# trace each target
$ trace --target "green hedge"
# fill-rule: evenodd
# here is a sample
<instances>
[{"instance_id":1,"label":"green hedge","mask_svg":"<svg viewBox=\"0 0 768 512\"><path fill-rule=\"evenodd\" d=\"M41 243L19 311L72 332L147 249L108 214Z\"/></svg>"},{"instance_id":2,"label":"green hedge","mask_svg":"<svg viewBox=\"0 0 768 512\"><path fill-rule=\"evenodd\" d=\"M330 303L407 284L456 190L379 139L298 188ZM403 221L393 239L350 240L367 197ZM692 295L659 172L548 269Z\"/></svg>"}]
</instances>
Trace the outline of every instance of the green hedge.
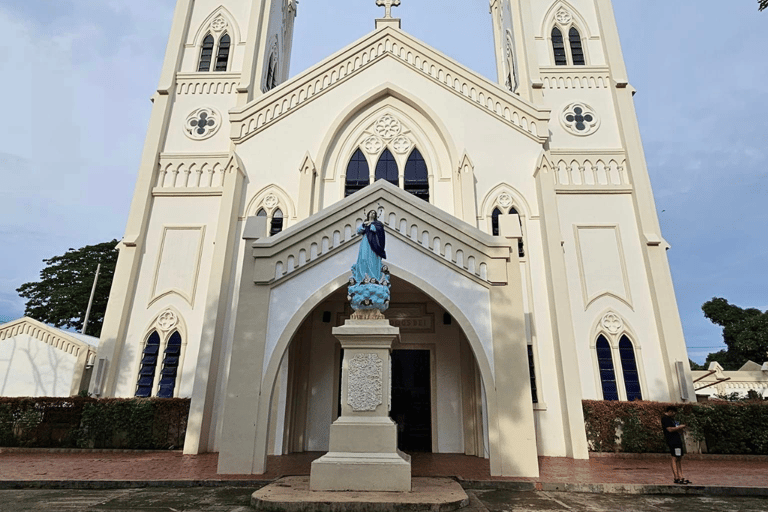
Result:
<instances>
[{"instance_id":1,"label":"green hedge","mask_svg":"<svg viewBox=\"0 0 768 512\"><path fill-rule=\"evenodd\" d=\"M12 398L2 397L0 401L0 447L78 448L153 449L165 449L180 448L184 443L190 399L98 399L82 397L60 398Z\"/></svg>"},{"instance_id":2,"label":"green hedge","mask_svg":"<svg viewBox=\"0 0 768 512\"><path fill-rule=\"evenodd\" d=\"M584 400L583 404L586 432L591 452L663 453L667 451L660 423L665 408L669 405L678 406L678 412L675 419L689 427L685 434L694 441L706 441L708 454L768 454L768 402L759 400L739 402L712 402L685 404L675 404L637 401L629 402L605 401L592 401Z\"/></svg>"}]
</instances>

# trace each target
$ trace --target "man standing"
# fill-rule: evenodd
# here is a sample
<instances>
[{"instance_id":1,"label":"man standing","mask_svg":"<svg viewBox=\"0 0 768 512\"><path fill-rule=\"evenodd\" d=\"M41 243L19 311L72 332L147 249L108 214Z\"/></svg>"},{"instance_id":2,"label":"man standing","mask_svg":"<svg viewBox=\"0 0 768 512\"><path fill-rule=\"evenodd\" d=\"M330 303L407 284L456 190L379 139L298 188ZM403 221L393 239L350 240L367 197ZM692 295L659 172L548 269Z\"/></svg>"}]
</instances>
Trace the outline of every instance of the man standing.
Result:
<instances>
[{"instance_id":1,"label":"man standing","mask_svg":"<svg viewBox=\"0 0 768 512\"><path fill-rule=\"evenodd\" d=\"M674 406L668 406L665 411L664 415L661 419L662 426L666 442L670 450L671 456L671 462L675 484L688 484L692 482L684 478L682 469L683 443L681 432L686 429L686 425L681 425L673 419L678 409Z\"/></svg>"}]
</instances>

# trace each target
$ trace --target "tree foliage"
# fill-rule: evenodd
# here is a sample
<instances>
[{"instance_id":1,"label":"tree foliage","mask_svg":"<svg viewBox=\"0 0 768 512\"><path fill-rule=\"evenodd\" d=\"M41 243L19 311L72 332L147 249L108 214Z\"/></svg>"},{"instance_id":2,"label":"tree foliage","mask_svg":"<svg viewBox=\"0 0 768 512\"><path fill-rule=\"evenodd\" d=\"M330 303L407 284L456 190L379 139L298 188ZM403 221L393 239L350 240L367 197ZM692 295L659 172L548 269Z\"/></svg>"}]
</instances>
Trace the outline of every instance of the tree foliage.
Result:
<instances>
[{"instance_id":1,"label":"tree foliage","mask_svg":"<svg viewBox=\"0 0 768 512\"><path fill-rule=\"evenodd\" d=\"M768 0L758 0L759 4L759 10L762 11L767 8L768 8Z\"/></svg>"},{"instance_id":2,"label":"tree foliage","mask_svg":"<svg viewBox=\"0 0 768 512\"><path fill-rule=\"evenodd\" d=\"M27 299L24 315L57 327L74 328L81 331L98 263L102 263L86 334L98 337L100 335L115 269L118 253L116 249L117 239L100 244L86 246L79 249L69 249L65 254L42 260L47 265L40 273L40 281L22 284L17 290L20 296Z\"/></svg>"},{"instance_id":3,"label":"tree foliage","mask_svg":"<svg viewBox=\"0 0 768 512\"><path fill-rule=\"evenodd\" d=\"M714 298L701 306L706 317L714 323L723 327L723 341L728 349L710 354L707 358L707 364L713 361L720 363L725 370L736 370L749 360L759 363L768 360L768 312L763 312L758 309L752 308L744 309L728 303L727 299L719 298Z\"/></svg>"}]
</instances>

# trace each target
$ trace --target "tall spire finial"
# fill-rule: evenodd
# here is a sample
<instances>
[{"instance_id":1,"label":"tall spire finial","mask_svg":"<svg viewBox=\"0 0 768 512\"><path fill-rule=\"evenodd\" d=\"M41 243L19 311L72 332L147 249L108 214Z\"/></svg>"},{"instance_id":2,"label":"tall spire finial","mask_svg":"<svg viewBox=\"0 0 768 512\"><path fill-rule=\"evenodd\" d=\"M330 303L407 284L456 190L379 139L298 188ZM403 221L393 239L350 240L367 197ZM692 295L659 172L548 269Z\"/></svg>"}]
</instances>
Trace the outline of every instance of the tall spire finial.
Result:
<instances>
[{"instance_id":1,"label":"tall spire finial","mask_svg":"<svg viewBox=\"0 0 768 512\"><path fill-rule=\"evenodd\" d=\"M377 0L376 3L377 6L385 6L385 14L384 18L387 19L392 18L391 13L391 7L400 5L400 0Z\"/></svg>"}]
</instances>

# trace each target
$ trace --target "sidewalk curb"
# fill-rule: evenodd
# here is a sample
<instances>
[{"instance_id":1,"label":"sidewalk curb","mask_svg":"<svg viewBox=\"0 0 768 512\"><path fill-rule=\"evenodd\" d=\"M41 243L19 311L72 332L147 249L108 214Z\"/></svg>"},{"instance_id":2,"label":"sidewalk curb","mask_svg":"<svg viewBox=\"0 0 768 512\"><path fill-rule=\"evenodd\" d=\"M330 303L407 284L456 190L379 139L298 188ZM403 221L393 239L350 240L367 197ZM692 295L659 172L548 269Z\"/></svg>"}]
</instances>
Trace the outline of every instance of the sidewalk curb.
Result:
<instances>
[{"instance_id":1,"label":"sidewalk curb","mask_svg":"<svg viewBox=\"0 0 768 512\"><path fill-rule=\"evenodd\" d=\"M461 480L457 480L465 490L504 490L516 492L539 491L606 494L653 495L707 495L753 497L768 497L768 487L714 486L604 483L571 483ZM217 487L250 487L257 491L275 480L154 480L142 481L120 480L0 480L0 490L29 489L49 489L96 490L105 489Z\"/></svg>"}]
</instances>

